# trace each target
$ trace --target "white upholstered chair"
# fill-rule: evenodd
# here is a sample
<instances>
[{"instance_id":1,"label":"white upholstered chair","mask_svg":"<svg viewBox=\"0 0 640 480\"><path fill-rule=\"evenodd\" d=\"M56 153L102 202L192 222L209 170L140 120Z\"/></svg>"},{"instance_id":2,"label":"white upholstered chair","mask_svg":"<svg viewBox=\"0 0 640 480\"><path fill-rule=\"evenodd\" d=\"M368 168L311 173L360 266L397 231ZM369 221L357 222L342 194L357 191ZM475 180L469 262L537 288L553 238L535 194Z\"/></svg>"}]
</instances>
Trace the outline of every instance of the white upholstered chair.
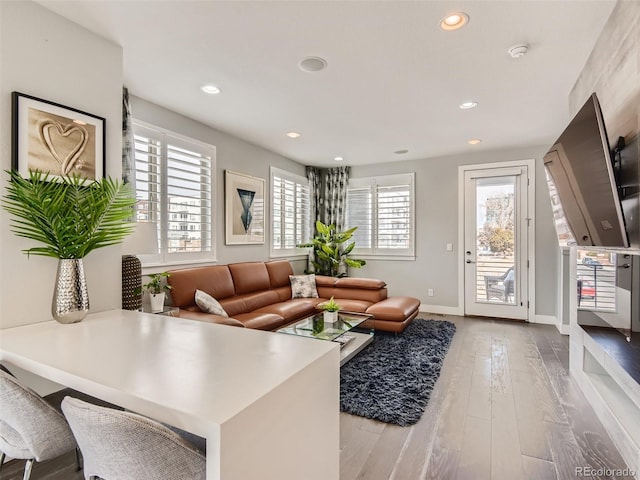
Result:
<instances>
[{"instance_id":1,"label":"white upholstered chair","mask_svg":"<svg viewBox=\"0 0 640 480\"><path fill-rule=\"evenodd\" d=\"M2 368L0 374L0 469L6 455L13 458L26 460L23 480L29 480L34 461L42 462L51 459L75 449L76 445L73 435L64 417L35 392L19 383L15 377Z\"/></svg>"},{"instance_id":2,"label":"white upholstered chair","mask_svg":"<svg viewBox=\"0 0 640 480\"><path fill-rule=\"evenodd\" d=\"M77 441L84 459L84 471L85 479L129 480L134 479L157 480L204 480L206 473L206 456L179 435L160 423L133 413L96 406L71 397L66 397L62 403L62 409Z\"/></svg>"}]
</instances>

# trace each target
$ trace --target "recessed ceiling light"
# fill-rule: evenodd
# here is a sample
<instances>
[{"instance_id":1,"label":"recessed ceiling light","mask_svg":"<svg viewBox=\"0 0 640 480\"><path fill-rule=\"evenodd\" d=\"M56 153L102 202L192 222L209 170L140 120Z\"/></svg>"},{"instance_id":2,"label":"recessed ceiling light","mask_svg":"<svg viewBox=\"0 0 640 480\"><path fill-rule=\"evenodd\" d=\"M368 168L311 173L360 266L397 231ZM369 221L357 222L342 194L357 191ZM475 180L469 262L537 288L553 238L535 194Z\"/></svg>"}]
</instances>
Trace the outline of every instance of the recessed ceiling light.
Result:
<instances>
[{"instance_id":1,"label":"recessed ceiling light","mask_svg":"<svg viewBox=\"0 0 640 480\"><path fill-rule=\"evenodd\" d=\"M478 106L478 102L472 101L467 101L469 102L465 102L459 105L459 108L464 109L470 109L474 108Z\"/></svg>"},{"instance_id":2,"label":"recessed ceiling light","mask_svg":"<svg viewBox=\"0 0 640 480\"><path fill-rule=\"evenodd\" d=\"M327 67L327 61L320 57L316 57L310 56L312 57L306 57L301 60L298 65L301 70L307 72L317 72L322 70Z\"/></svg>"},{"instance_id":3,"label":"recessed ceiling light","mask_svg":"<svg viewBox=\"0 0 640 480\"><path fill-rule=\"evenodd\" d=\"M480 143L483 141L480 139L475 138L467 141L468 144L475 145Z\"/></svg>"},{"instance_id":4,"label":"recessed ceiling light","mask_svg":"<svg viewBox=\"0 0 640 480\"><path fill-rule=\"evenodd\" d=\"M221 92L220 88L214 85L208 84L201 87L201 90L206 93L209 94L213 95L217 94Z\"/></svg>"},{"instance_id":5,"label":"recessed ceiling light","mask_svg":"<svg viewBox=\"0 0 640 480\"><path fill-rule=\"evenodd\" d=\"M406 149L402 149L400 150L394 151L394 154L396 154L400 155L408 153L408 150Z\"/></svg>"},{"instance_id":6,"label":"recessed ceiling light","mask_svg":"<svg viewBox=\"0 0 640 480\"><path fill-rule=\"evenodd\" d=\"M448 15L443 18L440 23L440 28L447 31L459 29L468 23L469 17L466 13L462 12L456 12Z\"/></svg>"},{"instance_id":7,"label":"recessed ceiling light","mask_svg":"<svg viewBox=\"0 0 640 480\"><path fill-rule=\"evenodd\" d=\"M301 134L297 132L292 131L287 133L286 132L286 136L290 138L297 138L301 136Z\"/></svg>"},{"instance_id":8,"label":"recessed ceiling light","mask_svg":"<svg viewBox=\"0 0 640 480\"><path fill-rule=\"evenodd\" d=\"M344 159L344 158L340 156L338 156L334 157L334 160L337 161L343 161Z\"/></svg>"}]
</instances>

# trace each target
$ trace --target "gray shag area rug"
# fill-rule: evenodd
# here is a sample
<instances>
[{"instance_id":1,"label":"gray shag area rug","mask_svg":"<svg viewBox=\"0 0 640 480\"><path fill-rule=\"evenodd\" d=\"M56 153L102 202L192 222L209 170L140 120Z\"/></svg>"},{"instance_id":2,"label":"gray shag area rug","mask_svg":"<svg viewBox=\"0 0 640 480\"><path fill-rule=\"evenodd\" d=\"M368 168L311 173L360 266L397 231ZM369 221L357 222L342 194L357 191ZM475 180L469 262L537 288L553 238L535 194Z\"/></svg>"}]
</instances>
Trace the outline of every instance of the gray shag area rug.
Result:
<instances>
[{"instance_id":1,"label":"gray shag area rug","mask_svg":"<svg viewBox=\"0 0 640 480\"><path fill-rule=\"evenodd\" d=\"M414 425L423 414L441 370L442 365L456 329L453 323L446 321L416 319L401 334L376 333L373 342L355 357L341 368L340 391L340 406L342 411L356 415L402 426Z\"/></svg>"}]
</instances>

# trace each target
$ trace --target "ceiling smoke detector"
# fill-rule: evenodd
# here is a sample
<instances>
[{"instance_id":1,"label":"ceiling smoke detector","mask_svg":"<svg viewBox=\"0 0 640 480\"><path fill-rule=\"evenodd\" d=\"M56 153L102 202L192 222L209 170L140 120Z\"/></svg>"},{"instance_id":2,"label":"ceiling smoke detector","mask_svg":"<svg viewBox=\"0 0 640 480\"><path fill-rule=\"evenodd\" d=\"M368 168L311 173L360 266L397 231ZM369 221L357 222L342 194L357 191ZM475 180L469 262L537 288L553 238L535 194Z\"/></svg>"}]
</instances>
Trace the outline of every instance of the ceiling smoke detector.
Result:
<instances>
[{"instance_id":1,"label":"ceiling smoke detector","mask_svg":"<svg viewBox=\"0 0 640 480\"><path fill-rule=\"evenodd\" d=\"M323 70L327 67L327 61L320 57L305 57L300 61L298 65L301 70L307 72L317 72Z\"/></svg>"},{"instance_id":2,"label":"ceiling smoke detector","mask_svg":"<svg viewBox=\"0 0 640 480\"><path fill-rule=\"evenodd\" d=\"M528 45L524 44L517 44L519 45L515 45L508 49L508 52L512 58L519 58L525 55L528 50Z\"/></svg>"}]
</instances>

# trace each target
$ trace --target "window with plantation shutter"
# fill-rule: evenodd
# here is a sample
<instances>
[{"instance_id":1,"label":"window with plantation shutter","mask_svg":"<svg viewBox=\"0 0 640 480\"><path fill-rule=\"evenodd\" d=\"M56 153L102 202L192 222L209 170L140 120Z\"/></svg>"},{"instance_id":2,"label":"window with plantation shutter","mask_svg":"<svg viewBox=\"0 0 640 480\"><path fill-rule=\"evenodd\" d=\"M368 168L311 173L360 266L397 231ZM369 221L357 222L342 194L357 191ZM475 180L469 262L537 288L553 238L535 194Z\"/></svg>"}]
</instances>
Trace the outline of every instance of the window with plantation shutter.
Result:
<instances>
[{"instance_id":1,"label":"window with plantation shutter","mask_svg":"<svg viewBox=\"0 0 640 480\"><path fill-rule=\"evenodd\" d=\"M305 178L271 166L271 211L272 223L271 256L286 256L306 254L306 250L298 249L296 245L309 242L311 229L310 208L310 192L309 181Z\"/></svg>"},{"instance_id":2,"label":"window with plantation shutter","mask_svg":"<svg viewBox=\"0 0 640 480\"><path fill-rule=\"evenodd\" d=\"M215 259L212 203L215 166L215 147L135 121L134 126L137 210L137 221L157 223L158 229L159 250L156 255L143 255L144 263L166 263Z\"/></svg>"},{"instance_id":3,"label":"window with plantation shutter","mask_svg":"<svg viewBox=\"0 0 640 480\"><path fill-rule=\"evenodd\" d=\"M359 251L372 251L373 205L373 191L371 185L354 186L350 180L347 193L346 228L358 227L354 234L353 238Z\"/></svg>"},{"instance_id":4,"label":"window with plantation shutter","mask_svg":"<svg viewBox=\"0 0 640 480\"><path fill-rule=\"evenodd\" d=\"M346 215L346 228L359 227L354 236L356 246L354 252L364 255L391 256L395 257L399 256L414 257L415 218L414 207L414 173L404 174L362 178L353 178L349 180Z\"/></svg>"}]
</instances>

